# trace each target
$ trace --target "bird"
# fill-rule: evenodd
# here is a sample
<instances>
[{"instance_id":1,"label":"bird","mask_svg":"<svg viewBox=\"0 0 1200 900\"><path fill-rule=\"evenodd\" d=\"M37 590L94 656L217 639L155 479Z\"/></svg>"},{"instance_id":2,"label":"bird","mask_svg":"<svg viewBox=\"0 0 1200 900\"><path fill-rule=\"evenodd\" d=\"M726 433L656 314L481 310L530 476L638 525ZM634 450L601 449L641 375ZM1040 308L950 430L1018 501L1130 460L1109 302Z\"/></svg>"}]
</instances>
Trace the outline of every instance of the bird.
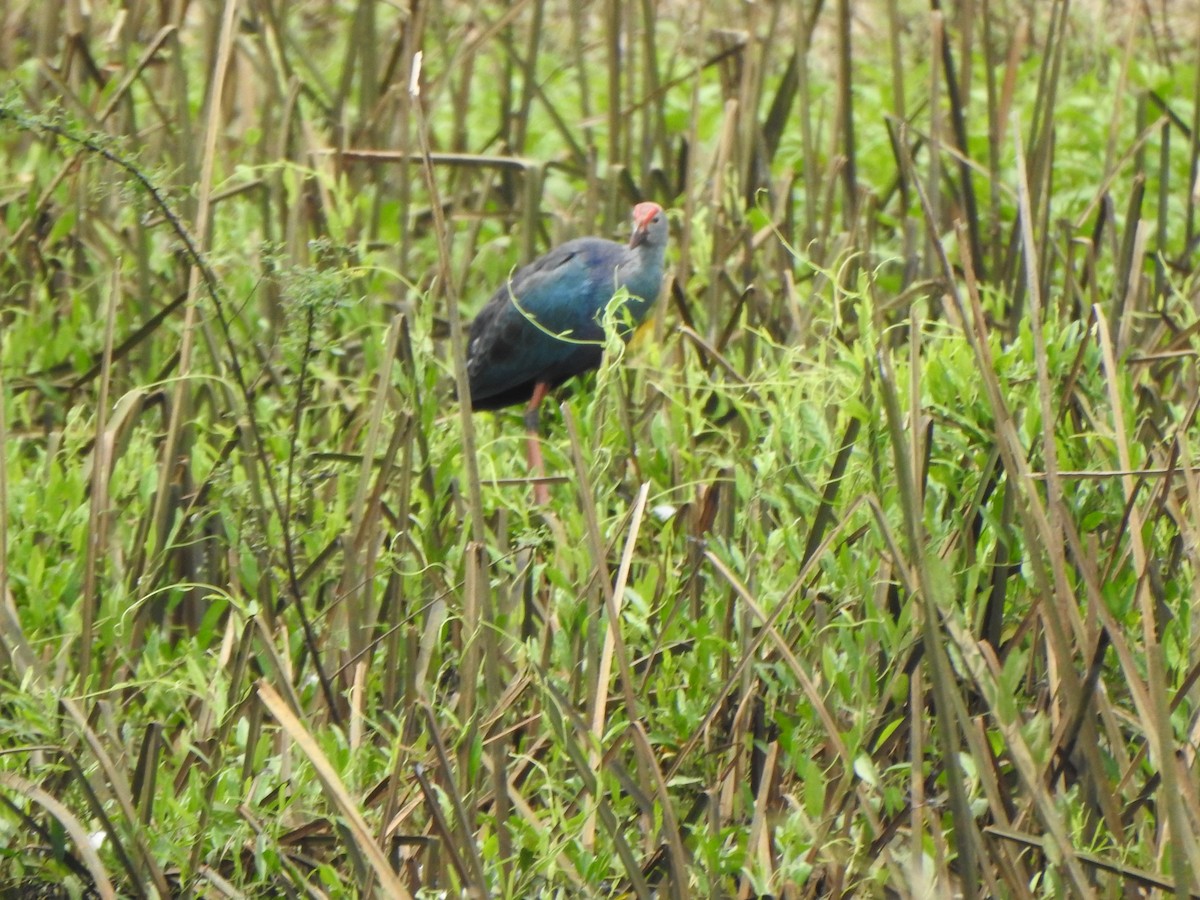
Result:
<instances>
[{"instance_id":1,"label":"bird","mask_svg":"<svg viewBox=\"0 0 1200 900\"><path fill-rule=\"evenodd\" d=\"M525 423L530 468L540 477L544 470L538 439L540 404L550 391L572 378L600 366L604 344L604 316L611 300L623 288L628 295L627 317L618 317L619 334L626 341L645 317L660 292L668 233L667 215L659 204L648 201L636 204L632 213L633 230L628 244L595 237L582 237L563 243L512 274L493 294L468 327L466 362L471 410L495 410L525 402ZM544 506L549 498L544 482L534 483L535 501Z\"/></svg>"}]
</instances>

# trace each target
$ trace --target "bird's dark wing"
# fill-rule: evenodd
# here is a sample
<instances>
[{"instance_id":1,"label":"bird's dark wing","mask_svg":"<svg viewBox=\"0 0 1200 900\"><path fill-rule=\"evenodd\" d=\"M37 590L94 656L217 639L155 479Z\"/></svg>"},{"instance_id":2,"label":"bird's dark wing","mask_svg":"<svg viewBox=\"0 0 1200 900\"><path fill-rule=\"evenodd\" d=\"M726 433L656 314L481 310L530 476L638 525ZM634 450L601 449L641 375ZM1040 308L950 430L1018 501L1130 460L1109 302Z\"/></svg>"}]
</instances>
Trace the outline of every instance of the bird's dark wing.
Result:
<instances>
[{"instance_id":1,"label":"bird's dark wing","mask_svg":"<svg viewBox=\"0 0 1200 900\"><path fill-rule=\"evenodd\" d=\"M603 335L595 314L612 295L613 272L624 248L612 242L584 238L564 244L520 270L495 293L469 327L467 361L472 403L475 409L497 408L527 399L538 380L554 385L599 364Z\"/></svg>"}]
</instances>

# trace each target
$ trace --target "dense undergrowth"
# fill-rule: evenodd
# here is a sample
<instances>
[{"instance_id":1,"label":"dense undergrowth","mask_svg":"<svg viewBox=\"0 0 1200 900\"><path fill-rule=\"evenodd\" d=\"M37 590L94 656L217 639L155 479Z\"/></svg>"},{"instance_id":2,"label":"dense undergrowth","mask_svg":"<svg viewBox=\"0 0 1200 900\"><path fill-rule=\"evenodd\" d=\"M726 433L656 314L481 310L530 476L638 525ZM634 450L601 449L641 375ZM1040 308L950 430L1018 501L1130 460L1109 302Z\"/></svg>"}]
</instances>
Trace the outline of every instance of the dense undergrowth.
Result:
<instances>
[{"instance_id":1,"label":"dense undergrowth","mask_svg":"<svg viewBox=\"0 0 1200 900\"><path fill-rule=\"evenodd\" d=\"M0 547L0 888L15 896L1066 896L1200 895L1198 690L1196 429L1198 27L1186 4L961 3L940 13L906 2L695 5L667 3L205 4L105 10L19 0L0 16L0 62L11 77L0 111L1 542ZM513 266L573 234L619 234L634 201L658 200L672 216L671 272L650 326L542 418L551 505L533 506L519 412L469 417L453 397L459 329Z\"/></svg>"}]
</instances>

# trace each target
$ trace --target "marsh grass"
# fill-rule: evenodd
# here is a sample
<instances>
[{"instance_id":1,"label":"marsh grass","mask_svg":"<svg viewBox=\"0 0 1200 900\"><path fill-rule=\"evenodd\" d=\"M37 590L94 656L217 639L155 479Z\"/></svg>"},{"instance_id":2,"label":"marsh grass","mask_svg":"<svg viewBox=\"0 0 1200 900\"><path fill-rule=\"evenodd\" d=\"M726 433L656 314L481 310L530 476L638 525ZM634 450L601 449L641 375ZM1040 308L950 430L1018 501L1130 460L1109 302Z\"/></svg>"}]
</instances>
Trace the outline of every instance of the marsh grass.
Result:
<instances>
[{"instance_id":1,"label":"marsh grass","mask_svg":"<svg viewBox=\"0 0 1200 900\"><path fill-rule=\"evenodd\" d=\"M12 82L0 108L0 433L0 653L0 883L7 894L81 896L1075 896L1200 895L1195 569L1198 561L1196 185L1200 116L1195 4L827 3L624 3L191 5L113 10L17 0L0 18L0 60ZM517 264L573 234L619 234L632 203L648 197L671 209L670 278L646 332L543 417L551 506L533 507L519 415L463 413L462 323Z\"/></svg>"}]
</instances>

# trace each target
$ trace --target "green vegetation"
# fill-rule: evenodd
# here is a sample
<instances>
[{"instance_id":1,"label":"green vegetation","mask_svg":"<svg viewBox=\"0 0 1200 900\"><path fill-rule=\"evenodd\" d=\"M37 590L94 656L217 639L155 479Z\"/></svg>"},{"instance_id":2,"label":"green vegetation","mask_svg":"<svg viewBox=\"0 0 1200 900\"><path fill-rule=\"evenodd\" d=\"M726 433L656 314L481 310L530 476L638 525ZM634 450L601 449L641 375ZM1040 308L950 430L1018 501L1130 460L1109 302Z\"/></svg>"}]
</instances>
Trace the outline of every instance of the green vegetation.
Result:
<instances>
[{"instance_id":1,"label":"green vegetation","mask_svg":"<svg viewBox=\"0 0 1200 900\"><path fill-rule=\"evenodd\" d=\"M0 61L10 85L0 103L0 513L0 890L7 896L1066 896L1200 895L1200 623L1192 617L1200 539L1197 223L1200 92L1197 23L1179 4L965 2L938 14L911 0L820 3L516 2L92 5L16 0L0 17ZM459 328L518 263L574 234L618 235L637 199L658 200L673 216L669 284L645 333L542 416L551 506L532 505L519 411L469 417L454 399Z\"/></svg>"}]
</instances>

